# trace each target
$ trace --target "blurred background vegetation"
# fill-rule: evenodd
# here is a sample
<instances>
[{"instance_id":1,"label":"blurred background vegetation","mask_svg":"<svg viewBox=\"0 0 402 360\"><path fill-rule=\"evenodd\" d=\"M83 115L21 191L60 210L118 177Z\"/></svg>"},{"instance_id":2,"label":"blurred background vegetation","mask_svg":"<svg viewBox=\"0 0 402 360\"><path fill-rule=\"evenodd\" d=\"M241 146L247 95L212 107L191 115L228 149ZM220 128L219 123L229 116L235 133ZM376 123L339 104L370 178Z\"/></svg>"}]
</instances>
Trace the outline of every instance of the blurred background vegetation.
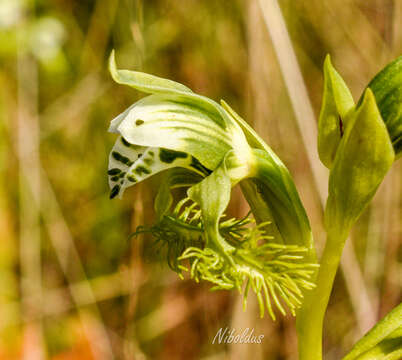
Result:
<instances>
[{"instance_id":1,"label":"blurred background vegetation","mask_svg":"<svg viewBox=\"0 0 402 360\"><path fill-rule=\"evenodd\" d=\"M107 130L110 120L143 95L134 90L114 84L105 67L111 48L116 48L119 67L148 72L184 83L195 91L217 100L223 98L250 122L284 161L293 175L312 223L317 244L321 250L324 237L322 222L322 195L326 189L325 174L317 170L314 143L308 139L313 135L321 101L323 59L330 52L334 64L350 86L357 100L368 81L388 62L402 53L402 2L398 0L341 0L279 1L280 12L276 0L203 0L0 0L0 359L211 359L297 359L294 318L259 319L255 303L250 299L247 312L243 312L236 292L208 292L209 285L180 280L157 255L150 239L128 237L138 225L153 223L153 203L158 177L130 189L122 200L109 200L106 174L108 153L115 139ZM356 226L337 278L327 317L325 343L326 359L339 359L368 328L401 300L401 214L402 168L400 160L393 167L372 203ZM255 333L266 335L261 345L211 345L212 340L220 327L255 328ZM230 205L232 215L243 215L248 209L238 193Z\"/></svg>"}]
</instances>

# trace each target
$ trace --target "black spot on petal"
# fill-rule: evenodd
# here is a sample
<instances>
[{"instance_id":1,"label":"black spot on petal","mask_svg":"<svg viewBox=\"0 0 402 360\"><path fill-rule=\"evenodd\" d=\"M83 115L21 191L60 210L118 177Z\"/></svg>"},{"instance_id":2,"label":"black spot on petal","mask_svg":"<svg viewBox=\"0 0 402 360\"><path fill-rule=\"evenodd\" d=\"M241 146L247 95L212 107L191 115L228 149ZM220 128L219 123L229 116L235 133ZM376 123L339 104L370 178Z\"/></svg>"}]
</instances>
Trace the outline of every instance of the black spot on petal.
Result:
<instances>
[{"instance_id":1,"label":"black spot on petal","mask_svg":"<svg viewBox=\"0 0 402 360\"><path fill-rule=\"evenodd\" d=\"M139 175L145 174L149 174L152 172L149 169L143 166L138 166L138 167L134 169L135 173Z\"/></svg>"},{"instance_id":2,"label":"black spot on petal","mask_svg":"<svg viewBox=\"0 0 402 360\"><path fill-rule=\"evenodd\" d=\"M343 128L343 124L342 119L340 116L338 117L340 129L340 136L342 137L344 132Z\"/></svg>"},{"instance_id":3,"label":"black spot on petal","mask_svg":"<svg viewBox=\"0 0 402 360\"><path fill-rule=\"evenodd\" d=\"M112 157L116 160L128 166L131 166L133 163L129 158L115 151L113 152L112 153Z\"/></svg>"},{"instance_id":4,"label":"black spot on petal","mask_svg":"<svg viewBox=\"0 0 402 360\"><path fill-rule=\"evenodd\" d=\"M120 173L121 171L121 170L117 168L113 168L113 169L108 170L107 174L110 175L116 175Z\"/></svg>"},{"instance_id":5,"label":"black spot on petal","mask_svg":"<svg viewBox=\"0 0 402 360\"><path fill-rule=\"evenodd\" d=\"M117 196L120 190L120 186L119 185L115 185L112 189L110 193L110 199L112 199Z\"/></svg>"},{"instance_id":6,"label":"black spot on petal","mask_svg":"<svg viewBox=\"0 0 402 360\"><path fill-rule=\"evenodd\" d=\"M159 154L160 159L162 162L170 164L171 163L178 158L185 158L188 156L187 154L183 152L177 151L161 148Z\"/></svg>"}]
</instances>

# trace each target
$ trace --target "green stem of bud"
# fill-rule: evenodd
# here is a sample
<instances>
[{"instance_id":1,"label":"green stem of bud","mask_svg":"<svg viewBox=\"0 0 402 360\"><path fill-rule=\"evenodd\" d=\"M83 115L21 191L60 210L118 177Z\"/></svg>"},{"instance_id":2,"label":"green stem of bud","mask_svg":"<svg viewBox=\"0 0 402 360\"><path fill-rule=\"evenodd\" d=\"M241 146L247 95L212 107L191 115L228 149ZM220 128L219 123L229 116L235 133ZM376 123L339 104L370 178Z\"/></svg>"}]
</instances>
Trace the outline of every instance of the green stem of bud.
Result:
<instances>
[{"instance_id":1,"label":"green stem of bud","mask_svg":"<svg viewBox=\"0 0 402 360\"><path fill-rule=\"evenodd\" d=\"M316 287L312 290L305 293L305 298L303 304L297 315L296 321L299 345L299 360L322 360L322 345L323 323L326 310L336 274L348 232L337 228L328 229L327 240L321 260L316 282Z\"/></svg>"}]
</instances>

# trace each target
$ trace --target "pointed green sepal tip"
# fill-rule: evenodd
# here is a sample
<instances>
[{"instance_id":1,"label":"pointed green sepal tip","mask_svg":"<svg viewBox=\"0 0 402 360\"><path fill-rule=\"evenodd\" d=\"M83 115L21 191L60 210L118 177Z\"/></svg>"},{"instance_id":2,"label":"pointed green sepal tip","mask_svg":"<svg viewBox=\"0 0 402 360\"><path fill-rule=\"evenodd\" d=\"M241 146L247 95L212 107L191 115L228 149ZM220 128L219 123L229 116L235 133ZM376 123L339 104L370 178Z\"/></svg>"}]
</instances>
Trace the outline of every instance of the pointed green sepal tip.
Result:
<instances>
[{"instance_id":1,"label":"pointed green sepal tip","mask_svg":"<svg viewBox=\"0 0 402 360\"><path fill-rule=\"evenodd\" d=\"M343 135L344 128L347 120L347 115L354 106L353 98L347 86L340 75L333 66L329 55L327 55L324 64L324 86L323 97L318 126L318 148L319 156L322 162L327 168L331 168L340 142Z\"/></svg>"},{"instance_id":2,"label":"pointed green sepal tip","mask_svg":"<svg viewBox=\"0 0 402 360\"><path fill-rule=\"evenodd\" d=\"M112 77L115 82L118 82L118 76L116 63L115 58L115 50L113 49L110 54L108 62L109 67L109 71Z\"/></svg>"},{"instance_id":3,"label":"pointed green sepal tip","mask_svg":"<svg viewBox=\"0 0 402 360\"><path fill-rule=\"evenodd\" d=\"M369 84L368 86L373 92L377 102L378 107L388 130L395 152L397 158L401 157L402 153L402 55L390 63L375 76Z\"/></svg>"},{"instance_id":4,"label":"pointed green sepal tip","mask_svg":"<svg viewBox=\"0 0 402 360\"><path fill-rule=\"evenodd\" d=\"M193 92L189 88L184 85L174 81L156 76L136 71L126 70L121 70L117 69L115 58L115 52L113 49L109 58L109 71L114 81L120 84L129 86L142 92L152 94L170 93Z\"/></svg>"},{"instance_id":5,"label":"pointed green sepal tip","mask_svg":"<svg viewBox=\"0 0 402 360\"><path fill-rule=\"evenodd\" d=\"M364 92L362 103L351 115L343 137L338 148L334 163L330 173L329 186L329 195L325 215L325 220L327 228L334 226L347 230L357 219L374 195L377 189L393 162L395 156L391 141L372 92L369 88Z\"/></svg>"}]
</instances>

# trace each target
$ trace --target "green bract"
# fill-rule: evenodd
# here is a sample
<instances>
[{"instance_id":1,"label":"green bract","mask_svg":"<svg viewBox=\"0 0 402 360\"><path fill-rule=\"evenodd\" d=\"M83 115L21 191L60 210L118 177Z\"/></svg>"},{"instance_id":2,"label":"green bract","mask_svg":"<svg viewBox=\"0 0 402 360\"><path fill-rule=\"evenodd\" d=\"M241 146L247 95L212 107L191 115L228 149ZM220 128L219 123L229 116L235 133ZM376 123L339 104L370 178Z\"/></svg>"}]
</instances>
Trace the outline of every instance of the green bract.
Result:
<instances>
[{"instance_id":1,"label":"green bract","mask_svg":"<svg viewBox=\"0 0 402 360\"><path fill-rule=\"evenodd\" d=\"M196 94L181 84L142 73L125 70L117 70L113 53L110 59L110 71L115 81L151 94L131 106L112 121L109 131L120 134L110 154L108 171L112 197L123 194L124 189L156 173L167 170L155 201L158 222L150 228L139 228L136 234L149 231L161 246L166 245L169 265L180 274L185 269L183 262L190 261L190 276L196 280L207 280L215 285L213 289L236 289L243 291L246 299L249 287L256 292L262 315L266 306L270 314L275 319L272 303L283 313L285 303L292 313L301 305L304 289L310 289L314 286L309 280L316 268L310 225L290 175L285 166L272 151L226 103L219 104L205 97ZM224 213L229 202L232 187L241 181L244 186L245 194L259 224L250 228L251 218L237 219L225 219ZM171 189L179 187L187 188L187 197L181 200L171 209L174 203ZM254 193L246 189L254 186ZM270 235L272 227L275 238Z\"/></svg>"},{"instance_id":2,"label":"green bract","mask_svg":"<svg viewBox=\"0 0 402 360\"><path fill-rule=\"evenodd\" d=\"M347 113L354 107L354 102L351 93L341 77L332 66L329 55L327 55L324 64L324 89L321 112L319 117L318 146L319 155L321 160L326 167L331 168L335 157L338 146L344 131Z\"/></svg>"}]
</instances>

